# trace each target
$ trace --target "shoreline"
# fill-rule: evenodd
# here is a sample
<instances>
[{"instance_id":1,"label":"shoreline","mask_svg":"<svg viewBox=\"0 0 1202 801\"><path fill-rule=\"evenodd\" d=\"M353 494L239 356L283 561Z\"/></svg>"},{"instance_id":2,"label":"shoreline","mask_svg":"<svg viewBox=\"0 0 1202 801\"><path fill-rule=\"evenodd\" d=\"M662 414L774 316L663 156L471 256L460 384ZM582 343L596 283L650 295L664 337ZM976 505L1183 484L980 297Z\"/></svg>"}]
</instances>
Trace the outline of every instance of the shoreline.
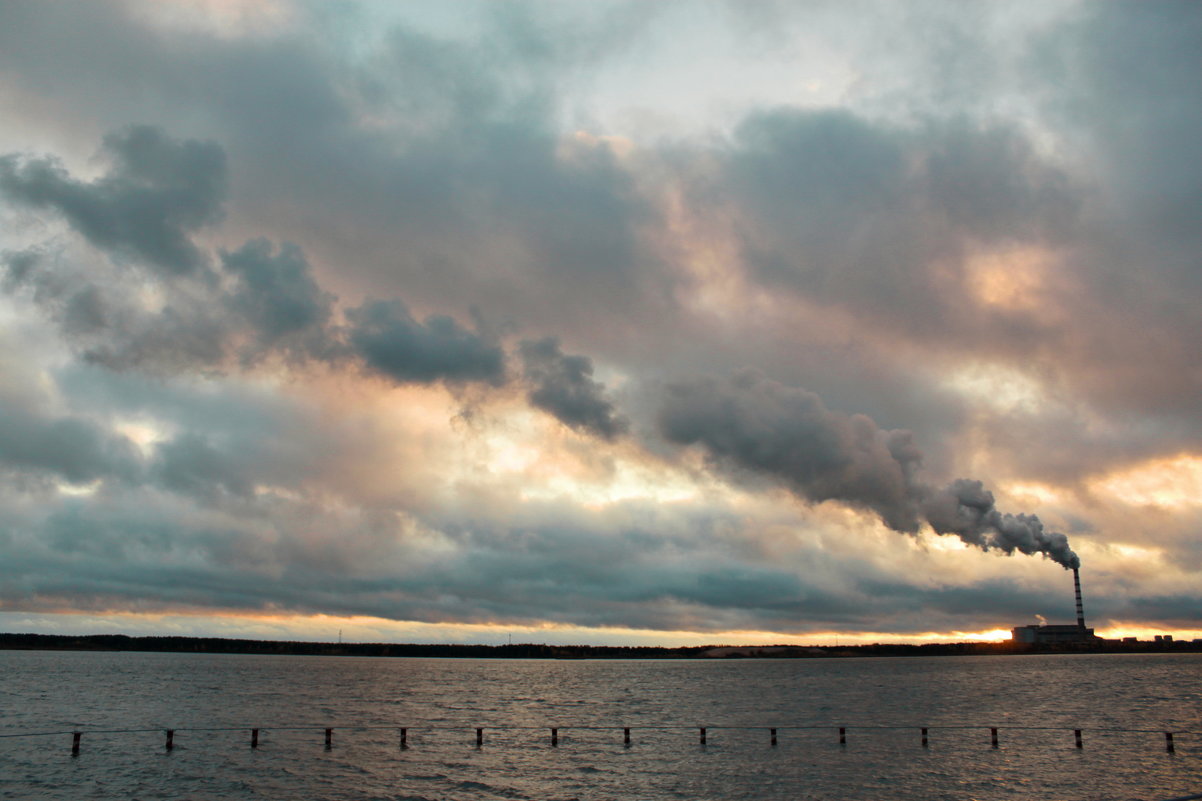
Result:
<instances>
[{"instance_id":1,"label":"shoreline","mask_svg":"<svg viewBox=\"0 0 1202 801\"><path fill-rule=\"evenodd\" d=\"M991 643L878 644L839 646L742 646L712 645L683 647L555 645L525 643L493 645L476 644L346 643L258 640L209 637L101 635L54 635L23 633L0 633L0 650L111 651L328 656L476 658L517 659L682 659L816 659L867 657L960 656L1051 654L1172 653L1202 653L1201 642L1102 642L1088 645L1074 644L1035 645L1010 641Z\"/></svg>"}]
</instances>

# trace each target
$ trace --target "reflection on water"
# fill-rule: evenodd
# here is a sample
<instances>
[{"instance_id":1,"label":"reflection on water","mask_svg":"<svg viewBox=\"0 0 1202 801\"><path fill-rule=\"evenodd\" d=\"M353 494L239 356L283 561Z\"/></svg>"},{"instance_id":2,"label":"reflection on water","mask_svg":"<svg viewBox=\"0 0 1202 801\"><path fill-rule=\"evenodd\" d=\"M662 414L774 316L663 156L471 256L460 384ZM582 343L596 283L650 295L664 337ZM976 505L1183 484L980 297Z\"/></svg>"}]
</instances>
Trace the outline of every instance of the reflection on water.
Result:
<instances>
[{"instance_id":1,"label":"reflection on water","mask_svg":"<svg viewBox=\"0 0 1202 801\"><path fill-rule=\"evenodd\" d=\"M1160 799L1202 791L1202 657L1195 655L1134 655L664 662L447 660L110 653L0 652L0 733L87 729L154 729L136 733L85 733L79 757L70 757L70 736L0 739L0 798L381 799ZM1162 731L1176 730L1176 753L1166 754ZM1001 726L998 749L990 748L990 726ZM162 729L179 729L168 754ZM1083 750L1074 747L1073 728L1085 729ZM250 728L261 728L259 749L250 749ZM324 749L324 727L335 727L332 749ZM928 748L920 745L920 726L931 726ZM771 747L767 728L778 727L778 746ZM848 727L846 745L838 744L838 726ZM630 747L623 745L622 727L632 727ZM484 727L484 746L476 748L476 727ZM559 727L558 747L551 747L550 727ZM407 749L400 749L400 726L407 727ZM705 746L699 745L699 725L708 727ZM238 731L197 731L236 726Z\"/></svg>"}]
</instances>

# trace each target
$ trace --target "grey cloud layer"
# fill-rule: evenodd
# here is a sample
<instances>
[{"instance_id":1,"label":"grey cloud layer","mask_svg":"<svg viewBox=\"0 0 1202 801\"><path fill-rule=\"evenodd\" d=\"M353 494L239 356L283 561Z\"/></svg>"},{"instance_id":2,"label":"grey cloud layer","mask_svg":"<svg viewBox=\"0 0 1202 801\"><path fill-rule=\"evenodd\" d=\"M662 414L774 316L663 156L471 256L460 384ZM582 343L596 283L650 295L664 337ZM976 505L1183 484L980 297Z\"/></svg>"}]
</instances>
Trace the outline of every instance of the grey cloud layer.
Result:
<instances>
[{"instance_id":1,"label":"grey cloud layer","mask_svg":"<svg viewBox=\"0 0 1202 801\"><path fill-rule=\"evenodd\" d=\"M113 435L85 419L74 417L47 418L7 402L0 412L0 466L23 473L51 473L69 482L81 484L108 477L134 478L140 469L140 460L133 445L123 437Z\"/></svg>"},{"instance_id":2,"label":"grey cloud layer","mask_svg":"<svg viewBox=\"0 0 1202 801\"><path fill-rule=\"evenodd\" d=\"M820 552L801 549L791 556L814 572L799 572L767 555L747 551L757 533L721 510L684 512L628 504L590 515L551 507L528 509L524 518L501 525L469 516L441 519L444 543L432 554L403 520L341 515L313 505L263 496L250 505L202 510L145 489L102 507L67 502L37 520L20 519L15 542L6 543L18 581L0 586L0 598L26 608L55 608L66 598L79 608L104 610L135 602L143 609L201 608L271 610L376 616L430 622L503 622L526 625L548 620L571 625L707 631L764 628L784 632L820 629L925 631L930 627L963 625L965 615L984 624L1005 622L1007 614L1070 614L1071 600L1036 597L1013 585L919 587L889 577L878 568L848 566ZM1122 612L1127 600L1118 597L1095 605L1098 614ZM353 524L358 536L335 546L322 541ZM307 541L288 530L301 525L310 532Z\"/></svg>"},{"instance_id":3,"label":"grey cloud layer","mask_svg":"<svg viewBox=\"0 0 1202 801\"><path fill-rule=\"evenodd\" d=\"M883 124L846 111L803 111L784 109L760 113L744 122L716 172L701 172L690 181L700 215L729 216L746 263L760 281L820 303L852 312L863 325L921 340L942 340L954 347L980 347L982 339L999 335L1005 323L1029 325L1032 336L1014 345L1028 348L1047 325L1007 309L983 316L974 306L965 260L971 247L1013 242L1037 245L1064 240L1074 226L1079 194L1065 173L1042 160L1018 130L1002 125L985 126L965 120L932 120L920 125ZM973 341L947 341L953 333Z\"/></svg>"}]
</instances>

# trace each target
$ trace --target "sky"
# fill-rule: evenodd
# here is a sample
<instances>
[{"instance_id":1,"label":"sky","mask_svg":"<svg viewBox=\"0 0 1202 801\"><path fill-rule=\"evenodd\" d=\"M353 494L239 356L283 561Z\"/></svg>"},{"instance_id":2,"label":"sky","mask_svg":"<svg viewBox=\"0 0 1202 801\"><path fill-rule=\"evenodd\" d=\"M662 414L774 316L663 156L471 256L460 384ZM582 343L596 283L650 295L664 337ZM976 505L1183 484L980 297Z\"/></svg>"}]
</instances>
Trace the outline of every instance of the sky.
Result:
<instances>
[{"instance_id":1,"label":"sky","mask_svg":"<svg viewBox=\"0 0 1202 801\"><path fill-rule=\"evenodd\" d=\"M1202 637L1202 6L1183 2L501 2L101 1L0 3L0 631L175 634L327 640L632 644L805 643L995 639L1014 626L1074 620L1071 567L1080 565L1088 624L1105 635Z\"/></svg>"}]
</instances>

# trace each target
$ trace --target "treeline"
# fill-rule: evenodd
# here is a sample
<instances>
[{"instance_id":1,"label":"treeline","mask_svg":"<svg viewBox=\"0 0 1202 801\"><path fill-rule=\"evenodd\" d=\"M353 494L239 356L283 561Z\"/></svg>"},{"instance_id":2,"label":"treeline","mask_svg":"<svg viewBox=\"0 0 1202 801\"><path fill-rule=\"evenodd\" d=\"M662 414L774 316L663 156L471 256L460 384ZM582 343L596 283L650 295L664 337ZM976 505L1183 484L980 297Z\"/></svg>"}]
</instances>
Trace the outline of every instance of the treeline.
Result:
<instances>
[{"instance_id":1,"label":"treeline","mask_svg":"<svg viewBox=\"0 0 1202 801\"><path fill-rule=\"evenodd\" d=\"M0 649L100 651L124 651L338 656L503 658L545 659L596 659L607 658L630 659L667 659L696 658L704 648L569 646L537 644L484 645L464 644L345 643L259 640L171 636L83 635L0 634Z\"/></svg>"},{"instance_id":2,"label":"treeline","mask_svg":"<svg viewBox=\"0 0 1202 801\"><path fill-rule=\"evenodd\" d=\"M1121 643L1106 640L1092 645L1033 645L1009 642L991 643L878 644L843 646L701 646L683 647L520 644L485 645L463 644L343 643L259 640L172 636L80 635L49 635L25 633L0 634L0 650L140 651L156 652L334 656L536 659L666 659L821 658L987 655L1043 653L1202 652L1202 644L1195 642L1159 642Z\"/></svg>"}]
</instances>

